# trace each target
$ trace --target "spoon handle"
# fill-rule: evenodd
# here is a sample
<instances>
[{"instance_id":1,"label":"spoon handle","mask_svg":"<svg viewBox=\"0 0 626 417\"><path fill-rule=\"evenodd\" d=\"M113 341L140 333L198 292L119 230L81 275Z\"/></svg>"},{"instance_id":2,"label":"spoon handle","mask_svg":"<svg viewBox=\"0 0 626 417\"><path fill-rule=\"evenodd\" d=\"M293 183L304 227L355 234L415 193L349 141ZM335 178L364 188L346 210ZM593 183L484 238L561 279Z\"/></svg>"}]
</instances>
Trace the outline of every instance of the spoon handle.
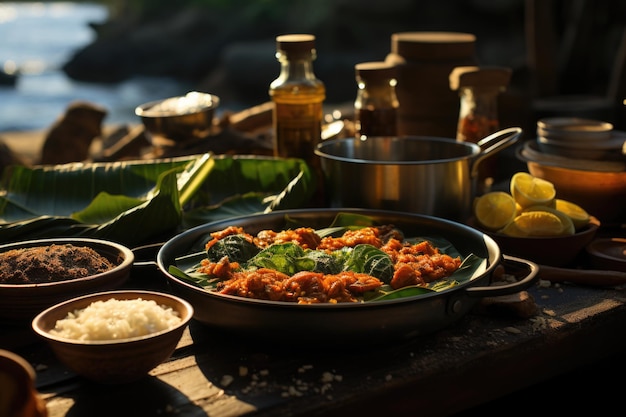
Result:
<instances>
[{"instance_id":1,"label":"spoon handle","mask_svg":"<svg viewBox=\"0 0 626 417\"><path fill-rule=\"evenodd\" d=\"M539 280L547 280L553 282L568 282L576 284L595 286L616 286L626 284L626 272L606 270L588 270L561 268L543 265L540 265L538 274Z\"/></svg>"}]
</instances>

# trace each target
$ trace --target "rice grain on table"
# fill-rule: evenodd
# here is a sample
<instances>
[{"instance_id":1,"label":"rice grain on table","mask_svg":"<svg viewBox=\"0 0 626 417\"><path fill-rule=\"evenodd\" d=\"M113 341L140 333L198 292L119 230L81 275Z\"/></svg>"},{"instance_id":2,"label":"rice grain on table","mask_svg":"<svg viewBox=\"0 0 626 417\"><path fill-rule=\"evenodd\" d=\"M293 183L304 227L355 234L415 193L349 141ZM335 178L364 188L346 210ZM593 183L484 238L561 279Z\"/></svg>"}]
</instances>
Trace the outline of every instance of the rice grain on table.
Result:
<instances>
[{"instance_id":1,"label":"rice grain on table","mask_svg":"<svg viewBox=\"0 0 626 417\"><path fill-rule=\"evenodd\" d=\"M85 341L102 340L114 340L138 337L165 330L171 328L180 323L181 319L178 313L170 307L158 304L153 300L136 299L118 300L113 298L105 301L95 301L85 308L72 311L64 318L57 321L55 327L51 330L51 334L61 337Z\"/></svg>"}]
</instances>

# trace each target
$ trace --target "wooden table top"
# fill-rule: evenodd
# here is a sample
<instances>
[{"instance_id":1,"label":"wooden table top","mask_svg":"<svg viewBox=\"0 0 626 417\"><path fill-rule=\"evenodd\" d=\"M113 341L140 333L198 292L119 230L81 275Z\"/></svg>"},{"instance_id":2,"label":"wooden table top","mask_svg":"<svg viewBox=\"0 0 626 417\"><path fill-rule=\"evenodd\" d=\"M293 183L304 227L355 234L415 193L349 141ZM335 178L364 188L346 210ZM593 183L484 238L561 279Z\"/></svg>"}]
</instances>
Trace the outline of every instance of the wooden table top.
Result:
<instances>
[{"instance_id":1,"label":"wooden table top","mask_svg":"<svg viewBox=\"0 0 626 417\"><path fill-rule=\"evenodd\" d=\"M265 341L240 339L192 321L171 358L150 372L145 379L125 385L98 385L75 375L58 362L49 348L34 337L28 329L1 328L0 348L11 350L26 358L37 371L37 389L45 399L50 417L97 416L207 416L216 417L251 416L418 415L429 416L448 415L494 399L589 363L601 357L626 349L626 337L621 329L626 319L626 294L624 288L595 288L564 284L547 286L541 280L529 290L539 308L539 313L528 320L503 312L472 311L455 324L432 334L400 342L338 347L330 340L310 347L274 346ZM166 290L164 277L131 277L128 287Z\"/></svg>"}]
</instances>

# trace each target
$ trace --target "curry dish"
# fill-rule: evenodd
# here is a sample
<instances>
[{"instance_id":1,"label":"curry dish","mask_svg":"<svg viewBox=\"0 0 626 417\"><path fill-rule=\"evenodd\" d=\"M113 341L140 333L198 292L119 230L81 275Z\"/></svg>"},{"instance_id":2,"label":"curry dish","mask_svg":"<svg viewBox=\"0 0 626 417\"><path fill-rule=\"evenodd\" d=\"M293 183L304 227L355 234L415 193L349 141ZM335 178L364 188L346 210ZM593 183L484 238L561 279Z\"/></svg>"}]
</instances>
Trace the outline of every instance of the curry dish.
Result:
<instances>
[{"instance_id":1,"label":"curry dish","mask_svg":"<svg viewBox=\"0 0 626 417\"><path fill-rule=\"evenodd\" d=\"M195 272L218 279L213 289L219 293L266 300L296 302L301 304L324 303L357 302L364 293L378 289L385 285L394 290L410 286L425 286L429 283L448 277L458 269L462 259L445 254L426 240L415 243L404 240L400 231L389 225L346 230L340 237L321 237L311 228L300 228L280 231L264 230L254 236L247 233L240 227L232 226L211 234L212 239L206 244L207 258L202 260ZM315 267L300 268L289 265L282 267L287 254L300 262L310 264L315 263ZM338 257L344 265L361 261L366 269L336 267ZM262 255L269 250L273 251L274 259ZM362 254L363 261L354 260L357 252ZM295 250L298 255L291 255Z\"/></svg>"}]
</instances>

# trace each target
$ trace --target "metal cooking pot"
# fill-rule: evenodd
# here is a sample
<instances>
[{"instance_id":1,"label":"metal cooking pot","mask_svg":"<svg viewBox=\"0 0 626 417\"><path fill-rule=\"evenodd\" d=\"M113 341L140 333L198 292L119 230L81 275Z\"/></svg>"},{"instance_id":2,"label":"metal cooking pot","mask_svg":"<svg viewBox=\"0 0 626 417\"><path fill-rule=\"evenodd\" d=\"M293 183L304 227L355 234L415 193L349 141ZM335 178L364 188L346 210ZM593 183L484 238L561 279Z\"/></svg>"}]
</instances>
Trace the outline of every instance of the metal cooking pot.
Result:
<instances>
[{"instance_id":1,"label":"metal cooking pot","mask_svg":"<svg viewBox=\"0 0 626 417\"><path fill-rule=\"evenodd\" d=\"M163 245L157 255L157 265L167 279L173 292L190 302L194 308L194 318L207 325L250 339L283 343L340 344L364 342L373 343L404 339L434 332L452 324L464 316L481 297L512 294L528 287L534 282L538 267L532 262L505 256L506 261L521 263L518 268L529 272L521 281L512 284L489 286L493 271L503 258L497 243L487 235L466 225L435 217L405 213L377 210L347 209L298 209L232 218L192 228L172 238ZM241 226L247 233L255 234L264 229L281 230L287 228L287 220L318 229L328 227L339 212L356 213L369 216L378 224L392 224L401 229L407 237L438 237L447 239L464 257L474 254L486 260L485 270L470 280L448 290L424 295L369 303L324 303L308 305L243 298L213 293L182 280L169 272L169 267L176 264L176 258L203 251L205 243L211 239L210 233L231 226Z\"/></svg>"},{"instance_id":2,"label":"metal cooking pot","mask_svg":"<svg viewBox=\"0 0 626 417\"><path fill-rule=\"evenodd\" d=\"M452 139L419 136L351 138L329 140L318 144L315 152L320 158L325 181L325 191L330 207L353 207L411 212L461 221L465 221L470 217L472 200L475 195L479 163L487 157L515 143L523 131L516 127L502 130L483 139L478 144L457 141Z\"/></svg>"}]
</instances>

